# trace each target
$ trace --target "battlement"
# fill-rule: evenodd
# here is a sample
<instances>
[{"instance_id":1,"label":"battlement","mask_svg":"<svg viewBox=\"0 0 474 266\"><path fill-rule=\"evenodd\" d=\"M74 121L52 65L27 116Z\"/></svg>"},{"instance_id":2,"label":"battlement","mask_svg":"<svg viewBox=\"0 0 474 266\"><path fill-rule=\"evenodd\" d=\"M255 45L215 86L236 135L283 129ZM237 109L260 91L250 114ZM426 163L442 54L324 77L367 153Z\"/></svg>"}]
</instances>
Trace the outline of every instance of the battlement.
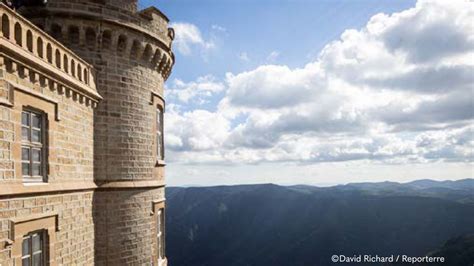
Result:
<instances>
[{"instance_id":1,"label":"battlement","mask_svg":"<svg viewBox=\"0 0 474 266\"><path fill-rule=\"evenodd\" d=\"M170 47L172 39L169 35L168 24L169 19L160 11L154 7L146 8L140 11L137 8L136 1L110 0L49 0L46 7L22 7L19 11L22 13L28 12L28 17L32 18L35 12L40 17L46 10L50 15L65 16L77 16L90 19L121 23L134 28L141 28L144 32L148 32L157 37Z\"/></svg>"},{"instance_id":2,"label":"battlement","mask_svg":"<svg viewBox=\"0 0 474 266\"><path fill-rule=\"evenodd\" d=\"M171 44L174 37L174 30L168 27L168 18L154 6L137 12L136 1L124 1L116 0L110 1L100 0L80 1L50 0L45 7L22 7L19 11L64 44L70 46L78 45L98 49L103 53L115 53L120 56L129 55L132 60L139 61L162 74L165 81L170 74L174 61L174 56L171 50ZM46 17L55 17L54 22L43 19ZM100 21L104 22L98 27L96 23Z\"/></svg>"}]
</instances>

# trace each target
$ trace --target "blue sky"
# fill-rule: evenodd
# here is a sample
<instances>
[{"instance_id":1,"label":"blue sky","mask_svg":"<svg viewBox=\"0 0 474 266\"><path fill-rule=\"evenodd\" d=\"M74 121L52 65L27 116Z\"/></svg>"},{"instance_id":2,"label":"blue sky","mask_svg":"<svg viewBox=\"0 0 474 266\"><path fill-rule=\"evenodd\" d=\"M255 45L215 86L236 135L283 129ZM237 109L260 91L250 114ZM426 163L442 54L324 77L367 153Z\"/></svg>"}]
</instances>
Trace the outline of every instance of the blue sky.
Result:
<instances>
[{"instance_id":1,"label":"blue sky","mask_svg":"<svg viewBox=\"0 0 474 266\"><path fill-rule=\"evenodd\" d=\"M239 72L252 69L268 62L267 58L274 50L280 54L272 63L283 64L293 67L302 66L317 56L321 49L329 42L338 38L343 31L350 28L358 29L365 25L370 17L377 13L382 12L390 13L403 10L414 5L416 1L396 0L353 0L335 1L331 0L319 1L300 0L274 1L267 0L263 1L211 0L198 1L194 0L148 0L139 2L142 7L155 5L168 16L171 22L185 22L197 25L205 39L215 38L218 47L208 53L204 61L198 50L190 56L184 56L176 51L176 62L171 79L176 78L187 80L192 80L204 75L212 74L218 77L223 77L226 72ZM250 61L242 61L237 57L242 53L247 53ZM215 26L225 29L224 33Z\"/></svg>"},{"instance_id":2,"label":"blue sky","mask_svg":"<svg viewBox=\"0 0 474 266\"><path fill-rule=\"evenodd\" d=\"M355 0L299 1L168 0L156 1L140 1L141 8L154 4L168 16L176 33L173 47L176 57L176 64L166 85L167 111L165 118L167 177L169 185L204 185L262 183L331 185L352 182L392 180L401 182L424 178L441 179L473 178L473 116L474 4L464 1L361 1Z\"/></svg>"}]
</instances>

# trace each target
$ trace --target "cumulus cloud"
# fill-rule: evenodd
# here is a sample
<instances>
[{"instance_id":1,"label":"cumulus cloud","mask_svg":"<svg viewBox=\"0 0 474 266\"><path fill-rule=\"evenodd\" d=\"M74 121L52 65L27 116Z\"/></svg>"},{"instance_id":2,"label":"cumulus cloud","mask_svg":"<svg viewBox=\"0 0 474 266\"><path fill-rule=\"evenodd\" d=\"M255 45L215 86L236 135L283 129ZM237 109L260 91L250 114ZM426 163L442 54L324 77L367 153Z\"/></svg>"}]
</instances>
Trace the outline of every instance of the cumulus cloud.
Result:
<instances>
[{"instance_id":1,"label":"cumulus cloud","mask_svg":"<svg viewBox=\"0 0 474 266\"><path fill-rule=\"evenodd\" d=\"M191 101L197 104L201 104L206 103L207 99L211 97L215 94L220 92L224 90L224 83L217 81L215 77L211 75L208 75L200 77L195 81L187 83L179 79L174 79L169 87L166 88L165 93L167 98L173 101L177 101L183 103L188 103Z\"/></svg>"},{"instance_id":2,"label":"cumulus cloud","mask_svg":"<svg viewBox=\"0 0 474 266\"><path fill-rule=\"evenodd\" d=\"M173 44L180 53L184 55L188 55L192 54L192 48L196 47L203 50L209 50L215 48L215 42L212 40L208 40L204 39L199 29L196 25L189 23L181 22L177 22L170 25L175 31L175 38Z\"/></svg>"},{"instance_id":3,"label":"cumulus cloud","mask_svg":"<svg viewBox=\"0 0 474 266\"><path fill-rule=\"evenodd\" d=\"M361 30L347 30L336 40L326 45L315 61L298 68L268 64L240 73L227 73L222 81L209 77L204 77L192 82L175 81L170 92L181 104L219 94L221 98L214 110L196 110L181 112L177 109L167 114L167 127L168 145L176 160L190 162L235 163L284 162L309 163L350 161L357 160L392 164L416 162L425 163L439 161L454 162L473 162L474 138L472 133L474 84L474 32L472 24L474 17L474 4L462 1L419 1L415 7L398 13L374 15Z\"/></svg>"},{"instance_id":4,"label":"cumulus cloud","mask_svg":"<svg viewBox=\"0 0 474 266\"><path fill-rule=\"evenodd\" d=\"M317 88L312 86L319 81L315 78L318 76L317 69L308 68L292 70L286 66L270 65L263 65L252 71L240 73L236 75L229 73L225 76L228 84L228 88L227 97L232 104L243 106L259 108L280 108L285 105L295 104L310 98L309 96L317 93Z\"/></svg>"},{"instance_id":5,"label":"cumulus cloud","mask_svg":"<svg viewBox=\"0 0 474 266\"><path fill-rule=\"evenodd\" d=\"M167 139L172 140L166 144L172 150L184 151L189 150L198 151L202 151L219 148L227 137L230 127L229 121L222 116L222 115L204 110L196 110L184 113L185 114L179 114L172 110L166 113L166 120L165 127Z\"/></svg>"},{"instance_id":6,"label":"cumulus cloud","mask_svg":"<svg viewBox=\"0 0 474 266\"><path fill-rule=\"evenodd\" d=\"M384 15L377 16L372 19L370 27L383 29L380 33L385 45L390 51L403 53L409 61L419 63L439 60L447 56L472 51L474 44L474 39L472 35L474 28L472 21L474 10L468 1L459 2L455 1L447 4L440 1L419 2L419 8L426 8L426 12L414 9L390 16Z\"/></svg>"}]
</instances>

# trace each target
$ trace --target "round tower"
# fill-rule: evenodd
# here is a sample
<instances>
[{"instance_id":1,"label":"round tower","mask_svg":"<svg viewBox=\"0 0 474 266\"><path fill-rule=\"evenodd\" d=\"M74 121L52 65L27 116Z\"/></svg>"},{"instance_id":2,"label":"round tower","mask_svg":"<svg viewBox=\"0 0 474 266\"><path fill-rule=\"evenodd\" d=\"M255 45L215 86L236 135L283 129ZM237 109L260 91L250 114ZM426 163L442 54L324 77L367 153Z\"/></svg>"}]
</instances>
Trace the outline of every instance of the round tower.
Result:
<instances>
[{"instance_id":1,"label":"round tower","mask_svg":"<svg viewBox=\"0 0 474 266\"><path fill-rule=\"evenodd\" d=\"M95 110L94 125L94 177L98 187L94 197L95 251L95 260L97 265L148 264L166 264L164 251L164 226L164 180L163 115L164 109L163 84L170 74L174 61L171 45L174 35L173 29L168 28L168 18L155 7L137 10L137 0L50 0L43 6L21 7L18 11L94 66L97 89L103 99ZM57 59L65 67L65 71L79 77L84 74L75 61L66 57Z\"/></svg>"}]
</instances>

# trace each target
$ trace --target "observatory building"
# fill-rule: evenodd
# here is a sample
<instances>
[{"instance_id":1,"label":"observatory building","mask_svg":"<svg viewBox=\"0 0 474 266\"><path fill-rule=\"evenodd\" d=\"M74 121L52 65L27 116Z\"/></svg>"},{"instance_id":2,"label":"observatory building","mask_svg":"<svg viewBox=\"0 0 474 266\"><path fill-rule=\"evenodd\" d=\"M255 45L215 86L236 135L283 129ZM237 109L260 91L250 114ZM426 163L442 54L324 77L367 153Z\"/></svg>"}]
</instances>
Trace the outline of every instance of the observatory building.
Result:
<instances>
[{"instance_id":1,"label":"observatory building","mask_svg":"<svg viewBox=\"0 0 474 266\"><path fill-rule=\"evenodd\" d=\"M163 119L165 108L163 85L170 74L174 61L171 45L175 32L168 27L168 18L155 7L138 10L137 0L49 0L45 1L23 1L22 5L0 4L0 253L0 265L166 265L165 246L165 197Z\"/></svg>"}]
</instances>

